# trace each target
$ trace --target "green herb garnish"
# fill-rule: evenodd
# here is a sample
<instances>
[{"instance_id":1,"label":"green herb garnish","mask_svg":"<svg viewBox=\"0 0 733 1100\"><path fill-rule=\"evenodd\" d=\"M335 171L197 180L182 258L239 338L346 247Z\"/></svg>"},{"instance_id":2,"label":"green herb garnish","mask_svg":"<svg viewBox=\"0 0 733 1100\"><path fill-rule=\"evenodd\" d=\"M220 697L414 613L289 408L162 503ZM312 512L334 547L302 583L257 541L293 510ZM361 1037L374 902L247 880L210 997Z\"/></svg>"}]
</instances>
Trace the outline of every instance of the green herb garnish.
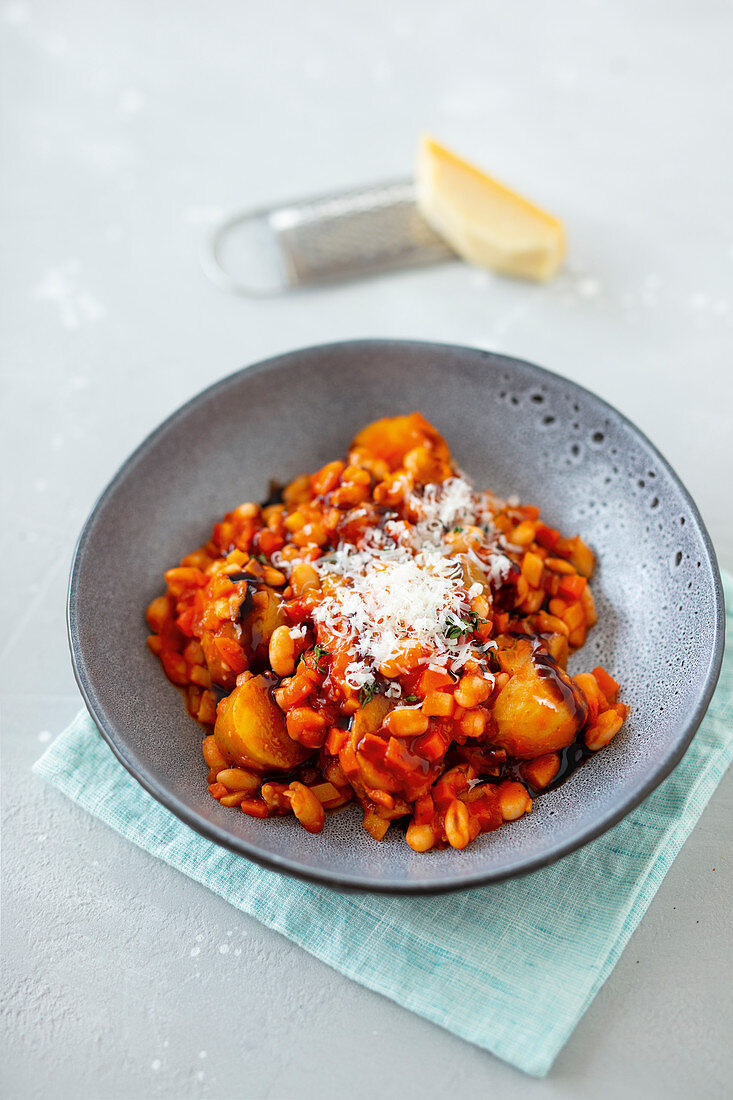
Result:
<instances>
[{"instance_id":1,"label":"green herb garnish","mask_svg":"<svg viewBox=\"0 0 733 1100\"><path fill-rule=\"evenodd\" d=\"M318 662L324 657L328 657L332 655L332 653L326 649L319 643L317 643L313 650L313 654L316 662L315 667L317 671L323 675L327 674L328 668L322 668Z\"/></svg>"},{"instance_id":2,"label":"green herb garnish","mask_svg":"<svg viewBox=\"0 0 733 1100\"><path fill-rule=\"evenodd\" d=\"M302 663L318 672L322 675L327 675L328 671L328 667L322 667L319 663L322 658L331 656L333 654L326 649L318 642L310 653L304 650L300 655L297 663ZM315 663L311 664L308 659L312 652Z\"/></svg>"},{"instance_id":3,"label":"green herb garnish","mask_svg":"<svg viewBox=\"0 0 733 1100\"><path fill-rule=\"evenodd\" d=\"M306 666L313 669L323 675L328 673L328 667L322 667L319 663L322 658L332 656L331 651L327 650L318 642L312 651L312 655L314 659L314 663L310 664L308 660L310 654L303 652L300 658Z\"/></svg>"},{"instance_id":4,"label":"green herb garnish","mask_svg":"<svg viewBox=\"0 0 733 1100\"><path fill-rule=\"evenodd\" d=\"M456 639L465 635L476 632L481 624L486 624L488 620L481 618L476 612L469 612L468 621L464 620L456 619L447 623L444 632L446 637L450 639Z\"/></svg>"},{"instance_id":5,"label":"green herb garnish","mask_svg":"<svg viewBox=\"0 0 733 1100\"><path fill-rule=\"evenodd\" d=\"M419 696L415 694L411 694L404 696L404 701L408 703L415 703L419 702Z\"/></svg>"},{"instance_id":6,"label":"green herb garnish","mask_svg":"<svg viewBox=\"0 0 733 1100\"><path fill-rule=\"evenodd\" d=\"M361 708L365 707L380 691L379 685L375 682L365 685L360 689L358 698Z\"/></svg>"}]
</instances>

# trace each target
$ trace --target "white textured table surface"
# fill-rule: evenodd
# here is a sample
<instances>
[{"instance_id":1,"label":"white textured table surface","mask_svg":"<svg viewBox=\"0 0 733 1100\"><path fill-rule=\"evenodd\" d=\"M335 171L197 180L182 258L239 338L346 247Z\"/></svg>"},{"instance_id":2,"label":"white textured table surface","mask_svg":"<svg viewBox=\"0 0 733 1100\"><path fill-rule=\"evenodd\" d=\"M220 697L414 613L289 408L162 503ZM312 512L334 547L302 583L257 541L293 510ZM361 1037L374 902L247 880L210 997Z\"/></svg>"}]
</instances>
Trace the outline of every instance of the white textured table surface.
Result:
<instances>
[{"instance_id":1,"label":"white textured table surface","mask_svg":"<svg viewBox=\"0 0 733 1100\"><path fill-rule=\"evenodd\" d=\"M733 1075L731 1043L733 775L724 781L612 975L546 1080L534 1081L345 979L111 833L28 773L34 759L79 706L66 649L63 604L73 540L94 498L126 455L161 418L204 385L247 362L303 344L357 336L405 336L476 344L532 359L588 385L632 416L674 464L701 506L723 565L733 569L733 502L731 488L733 287L731 5L721 2L469 2L234 1L3 2L0 11L4 116L2 210L4 646L2 660L4 950L2 1094L25 1098L486 1096L519 1097L723 1097ZM255 303L228 296L205 282L196 252L209 223L227 209L408 174L417 135L428 127L566 219L572 244L568 269L543 289L501 280L454 265L300 297Z\"/></svg>"}]
</instances>

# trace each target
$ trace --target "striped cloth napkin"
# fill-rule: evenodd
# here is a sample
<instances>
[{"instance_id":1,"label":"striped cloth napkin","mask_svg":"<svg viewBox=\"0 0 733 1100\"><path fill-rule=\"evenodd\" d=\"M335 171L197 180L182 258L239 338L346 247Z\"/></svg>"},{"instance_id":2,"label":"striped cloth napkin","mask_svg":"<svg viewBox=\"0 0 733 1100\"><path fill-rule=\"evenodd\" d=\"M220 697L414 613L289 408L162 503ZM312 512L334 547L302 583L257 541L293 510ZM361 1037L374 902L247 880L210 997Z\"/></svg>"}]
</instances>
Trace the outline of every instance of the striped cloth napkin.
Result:
<instances>
[{"instance_id":1,"label":"striped cloth napkin","mask_svg":"<svg viewBox=\"0 0 733 1100\"><path fill-rule=\"evenodd\" d=\"M423 898L345 895L275 874L230 853L194 833L149 796L115 759L86 712L81 712L34 766L34 771L115 830L350 977L535 1076L544 1076L612 969L733 757L733 650L729 642L717 691L692 745L675 771L644 803L605 835L554 865L517 880L457 894ZM729 639L733 625L733 578L724 575Z\"/></svg>"}]
</instances>

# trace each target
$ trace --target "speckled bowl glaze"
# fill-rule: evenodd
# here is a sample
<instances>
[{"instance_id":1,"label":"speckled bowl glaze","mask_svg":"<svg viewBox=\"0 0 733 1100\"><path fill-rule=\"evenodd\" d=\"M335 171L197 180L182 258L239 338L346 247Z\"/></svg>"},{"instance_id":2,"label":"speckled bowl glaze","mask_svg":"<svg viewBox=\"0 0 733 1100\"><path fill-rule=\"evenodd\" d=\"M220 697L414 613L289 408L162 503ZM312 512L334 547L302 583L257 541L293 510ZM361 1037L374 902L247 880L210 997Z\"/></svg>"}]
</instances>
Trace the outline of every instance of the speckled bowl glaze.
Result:
<instances>
[{"instance_id":1,"label":"speckled bowl glaze","mask_svg":"<svg viewBox=\"0 0 733 1100\"><path fill-rule=\"evenodd\" d=\"M293 352L242 370L209 388L166 420L127 461L98 501L82 531L72 567L68 606L69 633L75 672L89 710L116 756L147 790L191 828L232 851L277 870L343 889L425 894L495 882L548 864L604 832L647 796L680 760L701 721L718 677L723 649L723 595L712 546L695 505L665 460L631 422L590 392L535 365L474 349L414 342L372 340L328 345ZM271 477L284 482L343 454L356 431L374 418L419 410L445 435L459 464L477 484L540 506L546 521L568 533L579 532L598 554L593 586L600 622L570 666L577 671L602 663L619 681L632 714L619 735L557 789L537 799L531 816L480 838L465 850L415 854L396 828L379 844L362 829L355 806L330 815L321 835L310 836L290 817L262 822L218 805L207 792L201 753L202 730L186 713L182 699L146 646L145 606L162 590L162 572L208 538L213 521L245 500L266 498Z\"/></svg>"}]
</instances>

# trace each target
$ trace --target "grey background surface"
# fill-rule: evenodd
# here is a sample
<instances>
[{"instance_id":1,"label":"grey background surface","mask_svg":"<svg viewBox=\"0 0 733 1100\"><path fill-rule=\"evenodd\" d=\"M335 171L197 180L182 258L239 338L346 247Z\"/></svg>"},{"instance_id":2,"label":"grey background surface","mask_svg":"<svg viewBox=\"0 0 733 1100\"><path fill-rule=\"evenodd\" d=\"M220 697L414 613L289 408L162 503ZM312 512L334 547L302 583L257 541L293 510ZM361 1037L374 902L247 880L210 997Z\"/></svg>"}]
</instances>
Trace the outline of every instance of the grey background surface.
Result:
<instances>
[{"instance_id":1,"label":"grey background surface","mask_svg":"<svg viewBox=\"0 0 733 1100\"><path fill-rule=\"evenodd\" d=\"M63 605L69 561L78 529L94 499L125 456L160 419L198 389L243 364L303 344L359 336L404 336L473 344L535 360L594 389L637 422L675 466L701 508L724 567L733 568L731 475L733 294L731 4L722 2L417 3L175 2L6 2L0 5L3 129L2 246L3 528L6 570L2 593L3 906L2 1089L9 1097L131 1098L500 1095L504 1097L724 1097L731 1081L733 776L726 777L613 973L545 1081L535 1081L346 980L103 828L29 774L31 763L80 706L66 651ZM205 281L196 254L211 223L228 210L410 173L417 133L429 128L565 219L571 243L567 269L547 287L526 286L454 265L297 297L256 303L228 296Z\"/></svg>"}]
</instances>

